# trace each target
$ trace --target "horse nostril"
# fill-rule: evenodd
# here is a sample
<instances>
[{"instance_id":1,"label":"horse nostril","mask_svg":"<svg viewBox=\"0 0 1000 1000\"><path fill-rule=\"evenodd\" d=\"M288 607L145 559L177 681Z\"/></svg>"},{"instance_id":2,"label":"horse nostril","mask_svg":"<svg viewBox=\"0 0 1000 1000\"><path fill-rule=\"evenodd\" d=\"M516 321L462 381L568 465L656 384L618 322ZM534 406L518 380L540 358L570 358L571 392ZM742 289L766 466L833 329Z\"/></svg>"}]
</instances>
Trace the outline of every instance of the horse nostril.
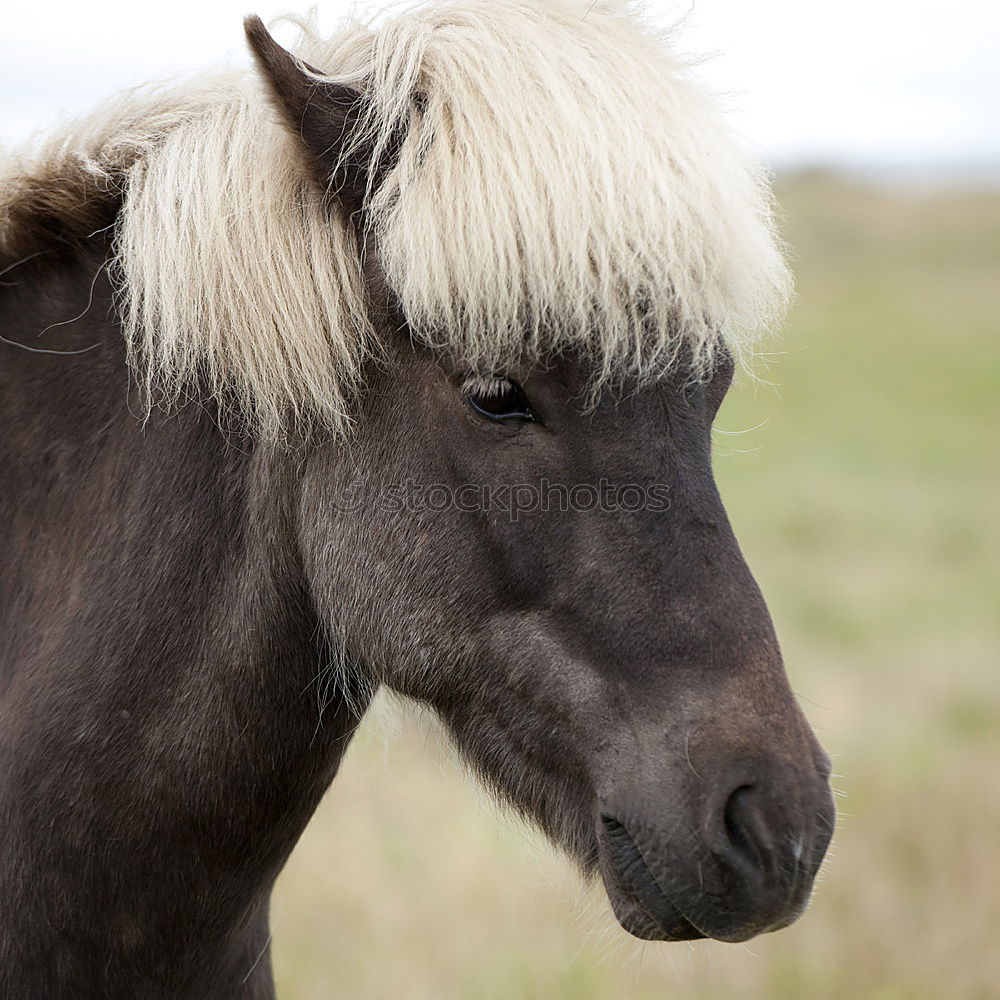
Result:
<instances>
[{"instance_id":1,"label":"horse nostril","mask_svg":"<svg viewBox=\"0 0 1000 1000\"><path fill-rule=\"evenodd\" d=\"M726 836L726 851L733 859L762 873L771 871L774 866L774 847L773 838L758 794L753 785L742 785L733 791L726 802L723 812L723 824Z\"/></svg>"}]
</instances>

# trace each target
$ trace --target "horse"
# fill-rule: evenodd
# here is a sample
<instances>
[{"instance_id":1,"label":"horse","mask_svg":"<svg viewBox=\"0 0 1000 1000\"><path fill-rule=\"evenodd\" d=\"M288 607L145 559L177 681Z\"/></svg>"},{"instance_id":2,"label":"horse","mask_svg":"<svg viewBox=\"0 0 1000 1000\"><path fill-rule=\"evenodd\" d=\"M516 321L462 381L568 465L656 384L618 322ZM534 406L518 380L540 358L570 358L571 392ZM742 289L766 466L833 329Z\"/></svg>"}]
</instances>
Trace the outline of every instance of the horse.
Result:
<instances>
[{"instance_id":1,"label":"horse","mask_svg":"<svg viewBox=\"0 0 1000 1000\"><path fill-rule=\"evenodd\" d=\"M766 179L664 35L616 0L433 0L320 36L310 19L293 19L302 37L285 49L256 16L244 22L253 65L132 92L11 154L0 167L0 395L3 545L0 551L0 994L25 1000L65 998L273 998L267 902L276 878L336 771L373 695L381 686L431 708L482 781L602 884L620 926L640 939L740 941L790 925L804 910L834 825L829 762L791 692L769 611L737 544L712 475L711 424L734 375L787 302L791 287Z\"/></svg>"}]
</instances>

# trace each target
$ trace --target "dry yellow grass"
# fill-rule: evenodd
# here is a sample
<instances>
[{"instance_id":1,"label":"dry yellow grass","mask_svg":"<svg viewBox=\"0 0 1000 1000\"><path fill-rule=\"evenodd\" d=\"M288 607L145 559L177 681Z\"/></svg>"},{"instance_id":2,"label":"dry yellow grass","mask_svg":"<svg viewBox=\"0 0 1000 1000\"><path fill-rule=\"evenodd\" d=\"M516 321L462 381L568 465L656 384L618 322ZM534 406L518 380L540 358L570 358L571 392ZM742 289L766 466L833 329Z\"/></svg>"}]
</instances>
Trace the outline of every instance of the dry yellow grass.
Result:
<instances>
[{"instance_id":1,"label":"dry yellow grass","mask_svg":"<svg viewBox=\"0 0 1000 1000\"><path fill-rule=\"evenodd\" d=\"M774 612L794 687L835 761L842 817L812 910L793 928L746 945L639 945L616 928L599 889L585 893L571 868L536 835L501 815L465 777L434 725L417 713L366 727L278 885L273 908L275 968L282 1000L406 997L410 1000L673 998L968 1000L1000 997L1000 407L1000 195L954 195L925 199L876 195L817 177L786 185L781 194L797 259L800 298L767 377L781 389L744 385L727 403L718 419L717 472L738 534Z\"/></svg>"}]
</instances>

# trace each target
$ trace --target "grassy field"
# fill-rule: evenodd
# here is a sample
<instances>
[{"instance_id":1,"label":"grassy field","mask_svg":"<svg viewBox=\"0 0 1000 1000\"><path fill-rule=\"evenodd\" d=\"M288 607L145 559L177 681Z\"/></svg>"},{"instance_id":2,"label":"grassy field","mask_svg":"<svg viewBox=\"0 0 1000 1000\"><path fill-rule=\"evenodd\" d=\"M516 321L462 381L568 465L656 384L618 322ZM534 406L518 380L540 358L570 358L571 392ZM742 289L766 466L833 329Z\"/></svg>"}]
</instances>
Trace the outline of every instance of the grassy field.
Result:
<instances>
[{"instance_id":1,"label":"grassy field","mask_svg":"<svg viewBox=\"0 0 1000 1000\"><path fill-rule=\"evenodd\" d=\"M841 814L838 832L811 910L795 927L745 945L641 945L618 931L599 889L587 891L541 837L499 813L466 778L432 723L385 704L355 742L341 773L279 883L273 908L275 969L282 1000L404 997L408 1000L604 1000L608 998L969 1000L1000 994L1000 193L892 197L815 176L785 183L779 190L796 259L799 299L764 376L774 387L743 385L726 403L717 422L716 465L723 494L750 563L772 607L794 688L835 762Z\"/></svg>"}]
</instances>

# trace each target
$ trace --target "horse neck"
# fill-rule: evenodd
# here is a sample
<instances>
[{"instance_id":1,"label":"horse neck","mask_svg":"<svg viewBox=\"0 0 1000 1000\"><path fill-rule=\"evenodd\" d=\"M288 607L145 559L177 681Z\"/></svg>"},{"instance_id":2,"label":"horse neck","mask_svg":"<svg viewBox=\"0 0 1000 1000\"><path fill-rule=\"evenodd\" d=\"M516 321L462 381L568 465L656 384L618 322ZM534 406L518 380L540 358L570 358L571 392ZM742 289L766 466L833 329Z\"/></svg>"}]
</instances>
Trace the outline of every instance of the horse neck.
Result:
<instances>
[{"instance_id":1,"label":"horse neck","mask_svg":"<svg viewBox=\"0 0 1000 1000\"><path fill-rule=\"evenodd\" d=\"M202 961L200 987L228 961L243 962L249 945L240 935L259 936L269 888L331 778L357 722L356 704L315 683L330 660L299 565L295 523L297 484L291 459L223 436L211 411L191 403L172 417L155 413L144 425L129 408L130 381L108 281L98 253L32 265L0 299L0 330L7 340L60 353L39 353L0 343L1 468L0 513L10 537L0 551L0 813L12 817L0 877L13 888L44 872L57 891L23 896L2 886L0 924L40 948L48 927L81 947L69 960L45 964L86 977L87 940L112 977L179 975ZM71 324L38 333L79 313L91 295L90 309ZM156 954L160 970L139 967Z\"/></svg>"}]
</instances>

